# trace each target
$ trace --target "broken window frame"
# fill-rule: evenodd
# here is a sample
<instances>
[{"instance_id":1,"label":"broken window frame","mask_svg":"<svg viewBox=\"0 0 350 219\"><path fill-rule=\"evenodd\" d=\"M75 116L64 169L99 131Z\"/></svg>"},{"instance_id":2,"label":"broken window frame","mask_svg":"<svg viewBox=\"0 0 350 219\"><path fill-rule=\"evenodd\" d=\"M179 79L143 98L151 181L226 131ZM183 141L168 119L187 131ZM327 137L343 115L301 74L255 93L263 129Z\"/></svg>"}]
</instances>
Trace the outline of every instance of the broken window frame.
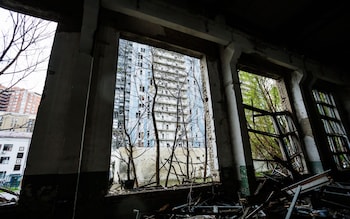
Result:
<instances>
[{"instance_id":1,"label":"broken window frame","mask_svg":"<svg viewBox=\"0 0 350 219\"><path fill-rule=\"evenodd\" d=\"M280 149L282 157L275 156L265 159L255 158L252 156L253 161L265 162L266 168L273 175L284 176L290 175L293 179L307 172L307 166L304 158L303 143L299 137L300 133L298 125L295 121L293 112L288 109L274 111L262 109L244 103L242 98L243 109L244 109L246 118L248 135L252 134L259 138L256 134L261 136L275 139ZM247 111L251 111L251 115L261 117L267 117L272 122L274 129L272 132L268 130L263 131L251 126L247 118ZM267 78L281 80L285 87L286 83L285 79L278 75L277 76L271 73L267 74L263 72L257 72L256 69L252 70L249 67L245 66L241 69L250 74ZM284 101L288 101L290 105L288 91L287 96ZM252 147L251 139L249 139L249 145ZM242 97L244 93L241 86ZM257 176L259 176L257 170L255 170ZM263 175L267 175L264 172ZM283 121L285 121L283 126Z\"/></svg>"},{"instance_id":2,"label":"broken window frame","mask_svg":"<svg viewBox=\"0 0 350 219\"><path fill-rule=\"evenodd\" d=\"M334 95L332 92L314 88L312 91L312 95L317 111L319 118L321 122L324 133L326 137L326 141L329 153L331 154L332 161L338 170L350 170L350 142L339 112ZM340 162L345 161L346 163Z\"/></svg>"}]
</instances>

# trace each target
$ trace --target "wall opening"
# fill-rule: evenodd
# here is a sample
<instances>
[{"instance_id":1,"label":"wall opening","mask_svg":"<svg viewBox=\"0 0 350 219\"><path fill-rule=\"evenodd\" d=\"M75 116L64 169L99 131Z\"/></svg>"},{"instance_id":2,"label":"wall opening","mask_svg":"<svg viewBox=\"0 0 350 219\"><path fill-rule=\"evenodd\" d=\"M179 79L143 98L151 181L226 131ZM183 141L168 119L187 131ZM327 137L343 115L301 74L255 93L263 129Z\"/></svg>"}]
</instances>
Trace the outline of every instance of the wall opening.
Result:
<instances>
[{"instance_id":1,"label":"wall opening","mask_svg":"<svg viewBox=\"0 0 350 219\"><path fill-rule=\"evenodd\" d=\"M245 70L238 70L241 85L241 89L244 109L253 161L256 176L259 177L266 175L285 176L296 178L307 171L298 130L295 123L290 104L283 77L271 73L267 74L255 72L253 73Z\"/></svg>"},{"instance_id":2,"label":"wall opening","mask_svg":"<svg viewBox=\"0 0 350 219\"><path fill-rule=\"evenodd\" d=\"M57 23L0 8L0 29L1 33L0 48L0 203L5 202L13 203L17 201L20 193L22 180L27 160L32 134L34 127L38 108L41 100L41 96L44 86L49 58L57 25Z\"/></svg>"},{"instance_id":3,"label":"wall opening","mask_svg":"<svg viewBox=\"0 0 350 219\"><path fill-rule=\"evenodd\" d=\"M327 92L316 89L313 89L312 93L317 109L318 114L323 126L324 133L325 133L328 145L328 150L330 154L332 160L338 170L350 170L350 143L348 137L337 108L334 96L331 92Z\"/></svg>"},{"instance_id":4,"label":"wall opening","mask_svg":"<svg viewBox=\"0 0 350 219\"><path fill-rule=\"evenodd\" d=\"M119 44L112 134L110 179L112 184L110 193L117 194L132 190L137 191L144 189L153 189L165 187L208 183L219 181L214 129L212 118L211 101L207 78L207 72L203 72L203 63L200 59L160 48L123 39L119 39Z\"/></svg>"}]
</instances>

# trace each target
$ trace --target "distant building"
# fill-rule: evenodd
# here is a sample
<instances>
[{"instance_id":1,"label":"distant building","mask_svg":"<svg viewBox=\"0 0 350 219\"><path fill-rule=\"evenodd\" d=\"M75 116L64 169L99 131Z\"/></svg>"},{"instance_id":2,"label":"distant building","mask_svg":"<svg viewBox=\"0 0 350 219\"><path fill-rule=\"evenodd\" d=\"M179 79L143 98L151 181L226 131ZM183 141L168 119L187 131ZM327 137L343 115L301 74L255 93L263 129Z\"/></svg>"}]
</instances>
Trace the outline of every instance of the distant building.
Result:
<instances>
[{"instance_id":1,"label":"distant building","mask_svg":"<svg viewBox=\"0 0 350 219\"><path fill-rule=\"evenodd\" d=\"M15 87L8 89L0 84L0 111L13 112L25 114L36 114L41 100L41 95L37 93L28 91L28 90L21 88Z\"/></svg>"},{"instance_id":2,"label":"distant building","mask_svg":"<svg viewBox=\"0 0 350 219\"><path fill-rule=\"evenodd\" d=\"M114 120L113 125L114 131L114 144L116 148L124 146L130 141L134 146L145 147L153 147L155 144L155 130L152 119L152 113L154 113L157 126L159 143L161 147L170 147L175 144L180 147L187 144L191 147L203 147L205 143L204 130L204 102L201 95L203 95L201 73L199 59L198 59L174 52L137 43L124 40L120 40L119 45L120 47L118 59L118 63L115 101L114 108ZM155 80L157 84L156 104L152 110L155 93ZM129 135L130 139L125 136Z\"/></svg>"},{"instance_id":3,"label":"distant building","mask_svg":"<svg viewBox=\"0 0 350 219\"><path fill-rule=\"evenodd\" d=\"M29 114L25 114L6 112L1 112L0 110L0 132L3 131L25 132L33 132L36 116L37 115Z\"/></svg>"},{"instance_id":4,"label":"distant building","mask_svg":"<svg viewBox=\"0 0 350 219\"><path fill-rule=\"evenodd\" d=\"M0 134L0 185L8 187L19 187L24 171L32 134L33 133L17 133L19 132L2 131Z\"/></svg>"},{"instance_id":5,"label":"distant building","mask_svg":"<svg viewBox=\"0 0 350 219\"><path fill-rule=\"evenodd\" d=\"M6 90L6 88L4 86L0 85L0 111L7 111L8 106L9 104L11 93L10 91Z\"/></svg>"},{"instance_id":6,"label":"distant building","mask_svg":"<svg viewBox=\"0 0 350 219\"><path fill-rule=\"evenodd\" d=\"M20 187L20 183L23 175L33 130L37 112L41 99L41 95L33 92L29 92L28 90L16 87L8 89L5 87L0 85L0 186L9 187Z\"/></svg>"}]
</instances>

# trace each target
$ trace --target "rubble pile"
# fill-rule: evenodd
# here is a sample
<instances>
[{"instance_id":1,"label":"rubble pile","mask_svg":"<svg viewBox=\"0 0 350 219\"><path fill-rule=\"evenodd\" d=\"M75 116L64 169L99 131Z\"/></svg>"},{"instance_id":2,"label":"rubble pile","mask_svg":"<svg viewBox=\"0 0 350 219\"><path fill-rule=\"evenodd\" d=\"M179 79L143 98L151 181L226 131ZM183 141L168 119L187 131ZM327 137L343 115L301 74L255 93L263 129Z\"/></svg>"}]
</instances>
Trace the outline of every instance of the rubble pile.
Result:
<instances>
[{"instance_id":1,"label":"rubble pile","mask_svg":"<svg viewBox=\"0 0 350 219\"><path fill-rule=\"evenodd\" d=\"M188 202L162 211L158 211L150 213L143 213L137 210L136 219L147 218L159 218L163 219L178 218L205 219L209 218L222 219L284 219L307 218L314 219L319 218L346 219L350 219L350 184L343 182L334 182L329 175L329 170L322 173L296 181L290 181L290 179L276 179L268 177L261 181L254 194L248 197L238 198L239 200L223 201L218 194L213 193L212 198L203 200L201 197L192 198L189 193Z\"/></svg>"}]
</instances>

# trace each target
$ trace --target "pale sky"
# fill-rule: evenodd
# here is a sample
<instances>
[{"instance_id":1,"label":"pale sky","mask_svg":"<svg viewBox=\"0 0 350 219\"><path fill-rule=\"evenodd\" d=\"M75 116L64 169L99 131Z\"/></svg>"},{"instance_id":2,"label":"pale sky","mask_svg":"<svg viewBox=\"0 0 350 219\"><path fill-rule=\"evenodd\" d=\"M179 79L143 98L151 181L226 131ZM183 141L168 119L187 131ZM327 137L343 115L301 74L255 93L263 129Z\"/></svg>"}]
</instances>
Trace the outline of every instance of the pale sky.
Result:
<instances>
[{"instance_id":1,"label":"pale sky","mask_svg":"<svg viewBox=\"0 0 350 219\"><path fill-rule=\"evenodd\" d=\"M39 65L36 70L24 79L23 79L15 86L18 87L27 89L33 92L42 93L45 81L48 62L48 58L47 61ZM8 10L0 8L0 40L0 56L4 50L4 35L9 31L13 30L12 26L12 22L9 16ZM48 57L51 51L52 44L53 42L54 34L50 34L52 35L34 46L33 51L39 51L35 48L40 48L41 54L40 52L40 57ZM20 77L15 74L10 74L8 75L0 75L0 84L7 86L11 85L16 79L15 77ZM50 22L46 30L53 33L56 29L57 25L55 22ZM37 60L38 54L34 54L33 56L21 59L22 64L27 61L32 57L35 57ZM0 67L1 69L1 62Z\"/></svg>"}]
</instances>

